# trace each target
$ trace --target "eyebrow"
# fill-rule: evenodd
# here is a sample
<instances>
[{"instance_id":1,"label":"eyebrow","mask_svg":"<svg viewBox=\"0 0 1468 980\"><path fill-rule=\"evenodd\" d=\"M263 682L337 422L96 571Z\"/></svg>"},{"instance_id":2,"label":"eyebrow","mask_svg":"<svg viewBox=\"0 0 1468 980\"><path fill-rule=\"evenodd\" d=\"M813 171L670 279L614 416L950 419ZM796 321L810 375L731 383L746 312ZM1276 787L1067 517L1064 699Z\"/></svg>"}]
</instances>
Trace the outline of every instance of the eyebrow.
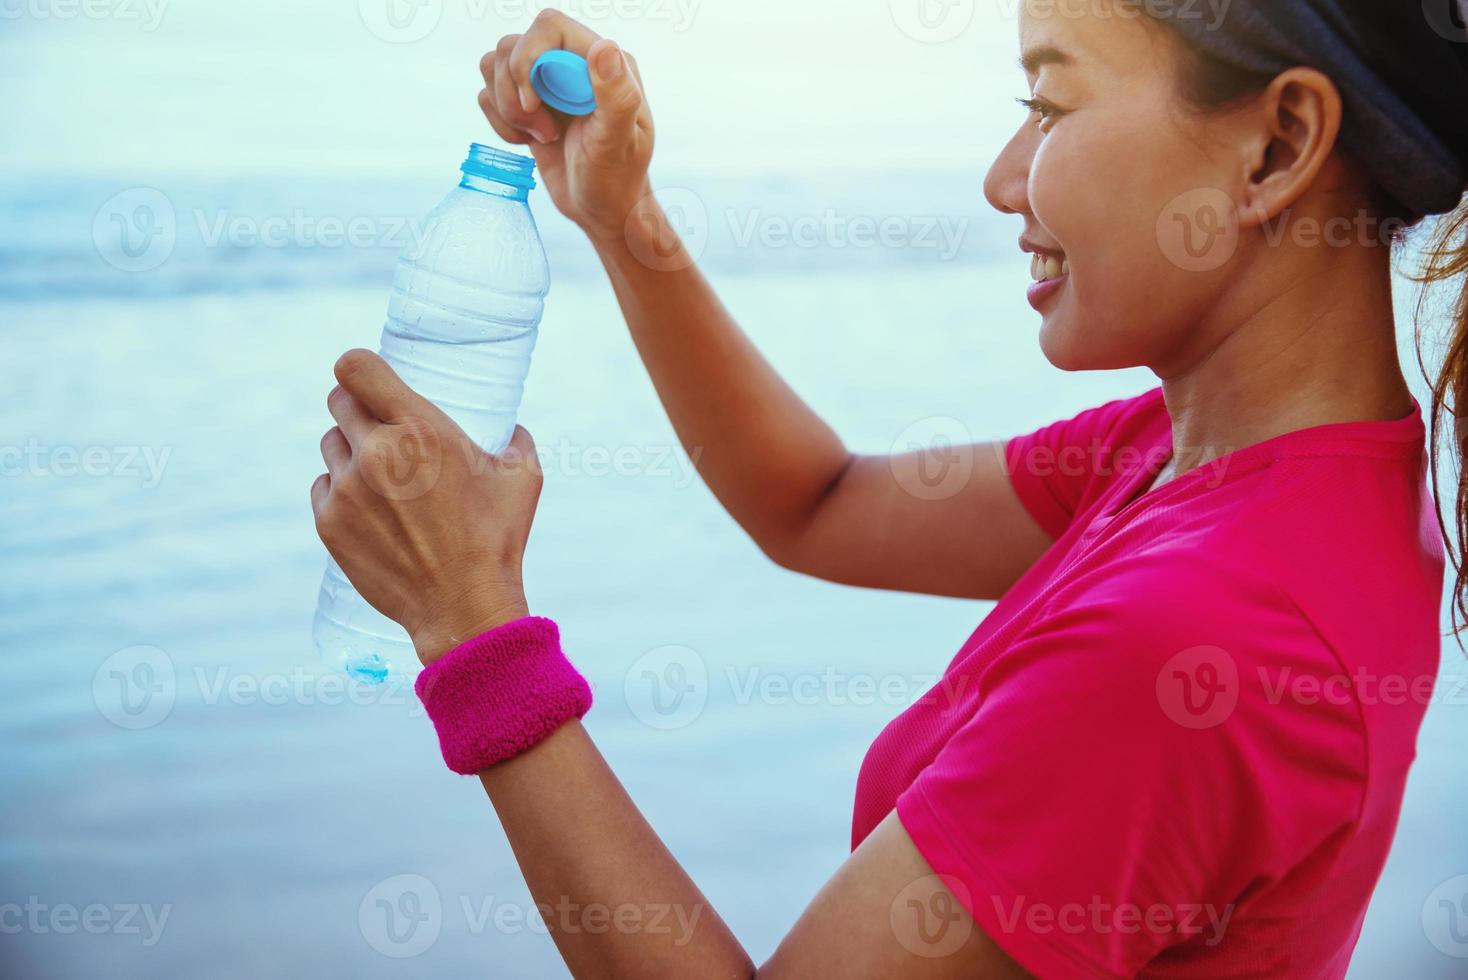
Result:
<instances>
[{"instance_id":1,"label":"eyebrow","mask_svg":"<svg viewBox=\"0 0 1468 980\"><path fill-rule=\"evenodd\" d=\"M1046 65L1054 65L1067 66L1073 64L1074 60L1069 54L1053 46L1043 46L1025 51L1018 63L1027 75L1037 74L1040 68Z\"/></svg>"}]
</instances>

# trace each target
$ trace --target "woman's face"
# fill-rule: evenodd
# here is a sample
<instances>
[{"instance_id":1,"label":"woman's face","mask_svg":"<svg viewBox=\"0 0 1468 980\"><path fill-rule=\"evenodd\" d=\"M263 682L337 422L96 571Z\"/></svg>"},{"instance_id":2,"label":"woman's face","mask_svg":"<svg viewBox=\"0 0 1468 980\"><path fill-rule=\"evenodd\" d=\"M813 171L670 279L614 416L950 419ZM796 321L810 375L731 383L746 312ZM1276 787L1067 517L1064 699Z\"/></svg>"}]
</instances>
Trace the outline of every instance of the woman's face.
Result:
<instances>
[{"instance_id":1,"label":"woman's face","mask_svg":"<svg viewBox=\"0 0 1468 980\"><path fill-rule=\"evenodd\" d=\"M1179 96L1174 41L1163 25L1143 23L1139 14L1123 5L1057 3L1052 0L1028 0L1021 18L1021 58L1031 88L1032 110L996 161L985 181L986 198L999 210L1024 217L1023 247L1049 261L1035 264L1043 274L1068 267L1068 274L1030 288L1030 301L1042 314L1041 346L1050 362L1067 371L1147 366L1164 373L1201 351L1201 318L1227 278L1200 250L1231 247L1221 236L1236 228L1227 197L1244 170L1240 149L1200 114L1187 109Z\"/></svg>"}]
</instances>

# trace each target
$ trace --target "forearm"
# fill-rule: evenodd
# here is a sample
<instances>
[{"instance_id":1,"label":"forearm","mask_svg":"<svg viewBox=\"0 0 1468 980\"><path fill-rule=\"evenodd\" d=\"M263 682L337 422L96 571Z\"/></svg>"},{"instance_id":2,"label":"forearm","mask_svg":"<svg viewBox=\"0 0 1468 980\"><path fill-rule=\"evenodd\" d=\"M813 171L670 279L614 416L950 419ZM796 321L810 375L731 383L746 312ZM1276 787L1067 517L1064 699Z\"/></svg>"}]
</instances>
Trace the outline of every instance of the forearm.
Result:
<instances>
[{"instance_id":1,"label":"forearm","mask_svg":"<svg viewBox=\"0 0 1468 980\"><path fill-rule=\"evenodd\" d=\"M637 221L628 222L628 234L596 244L634 341L682 445L720 502L765 551L775 551L798 537L851 459L836 433L821 420L783 380L733 320L686 252L660 210L653 206Z\"/></svg>"},{"instance_id":2,"label":"forearm","mask_svg":"<svg viewBox=\"0 0 1468 980\"><path fill-rule=\"evenodd\" d=\"M536 903L542 908L547 927L572 974L577 977L642 978L750 978L756 969L742 947L642 816L579 722L571 721L530 750L480 773L481 781L501 821Z\"/></svg>"}]
</instances>

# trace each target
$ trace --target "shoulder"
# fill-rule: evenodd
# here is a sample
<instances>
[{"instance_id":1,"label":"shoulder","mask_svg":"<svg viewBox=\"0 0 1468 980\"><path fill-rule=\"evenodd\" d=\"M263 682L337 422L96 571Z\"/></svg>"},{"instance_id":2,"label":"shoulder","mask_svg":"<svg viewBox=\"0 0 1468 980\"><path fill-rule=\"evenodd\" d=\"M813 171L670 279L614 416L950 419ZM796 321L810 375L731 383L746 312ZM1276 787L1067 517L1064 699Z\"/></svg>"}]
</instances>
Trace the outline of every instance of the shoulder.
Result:
<instances>
[{"instance_id":1,"label":"shoulder","mask_svg":"<svg viewBox=\"0 0 1468 980\"><path fill-rule=\"evenodd\" d=\"M1171 424L1160 387L1129 398L1115 399L1008 440L1003 453L1011 484L1030 514L1052 538L1060 538L1082 511L1141 463L1154 462L1170 435Z\"/></svg>"},{"instance_id":2,"label":"shoulder","mask_svg":"<svg viewBox=\"0 0 1468 980\"><path fill-rule=\"evenodd\" d=\"M1067 447L1092 452L1104 448L1128 445L1157 432L1160 420L1164 433L1170 425L1161 388L1156 387L1138 395L1114 399L1084 410L1072 416L1052 422L1035 431L1010 440L1012 450L1041 455Z\"/></svg>"}]
</instances>

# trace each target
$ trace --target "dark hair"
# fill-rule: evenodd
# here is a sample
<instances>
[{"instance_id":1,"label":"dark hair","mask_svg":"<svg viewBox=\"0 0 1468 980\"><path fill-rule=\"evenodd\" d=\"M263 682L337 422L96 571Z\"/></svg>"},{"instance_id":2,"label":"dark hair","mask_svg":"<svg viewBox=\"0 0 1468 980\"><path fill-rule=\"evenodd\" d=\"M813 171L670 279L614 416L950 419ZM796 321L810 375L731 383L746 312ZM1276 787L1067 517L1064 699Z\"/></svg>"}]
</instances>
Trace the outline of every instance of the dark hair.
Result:
<instances>
[{"instance_id":1,"label":"dark hair","mask_svg":"<svg viewBox=\"0 0 1468 980\"><path fill-rule=\"evenodd\" d=\"M1430 468L1438 522L1455 572L1452 634L1459 637L1468 624L1468 573L1465 569L1465 557L1468 553L1468 479L1464 479L1463 464L1468 458L1468 201L1452 213L1439 217L1424 251L1421 267L1408 277L1422 286L1416 308L1414 336L1420 371L1431 389ZM1181 95L1188 104L1210 110L1227 107L1265 88L1275 76L1245 70L1218 59L1171 31L1178 44ZM1422 347L1430 293L1461 277L1450 313L1452 325L1443 360L1434 377ZM1457 450L1458 476L1454 506L1455 527L1450 534L1443 512L1443 493L1439 473L1439 435L1449 419L1452 442ZM1386 227L1410 228L1423 220L1408 214L1378 187L1371 188L1370 208ZM1399 245L1405 238L1399 233L1393 237Z\"/></svg>"}]
</instances>

